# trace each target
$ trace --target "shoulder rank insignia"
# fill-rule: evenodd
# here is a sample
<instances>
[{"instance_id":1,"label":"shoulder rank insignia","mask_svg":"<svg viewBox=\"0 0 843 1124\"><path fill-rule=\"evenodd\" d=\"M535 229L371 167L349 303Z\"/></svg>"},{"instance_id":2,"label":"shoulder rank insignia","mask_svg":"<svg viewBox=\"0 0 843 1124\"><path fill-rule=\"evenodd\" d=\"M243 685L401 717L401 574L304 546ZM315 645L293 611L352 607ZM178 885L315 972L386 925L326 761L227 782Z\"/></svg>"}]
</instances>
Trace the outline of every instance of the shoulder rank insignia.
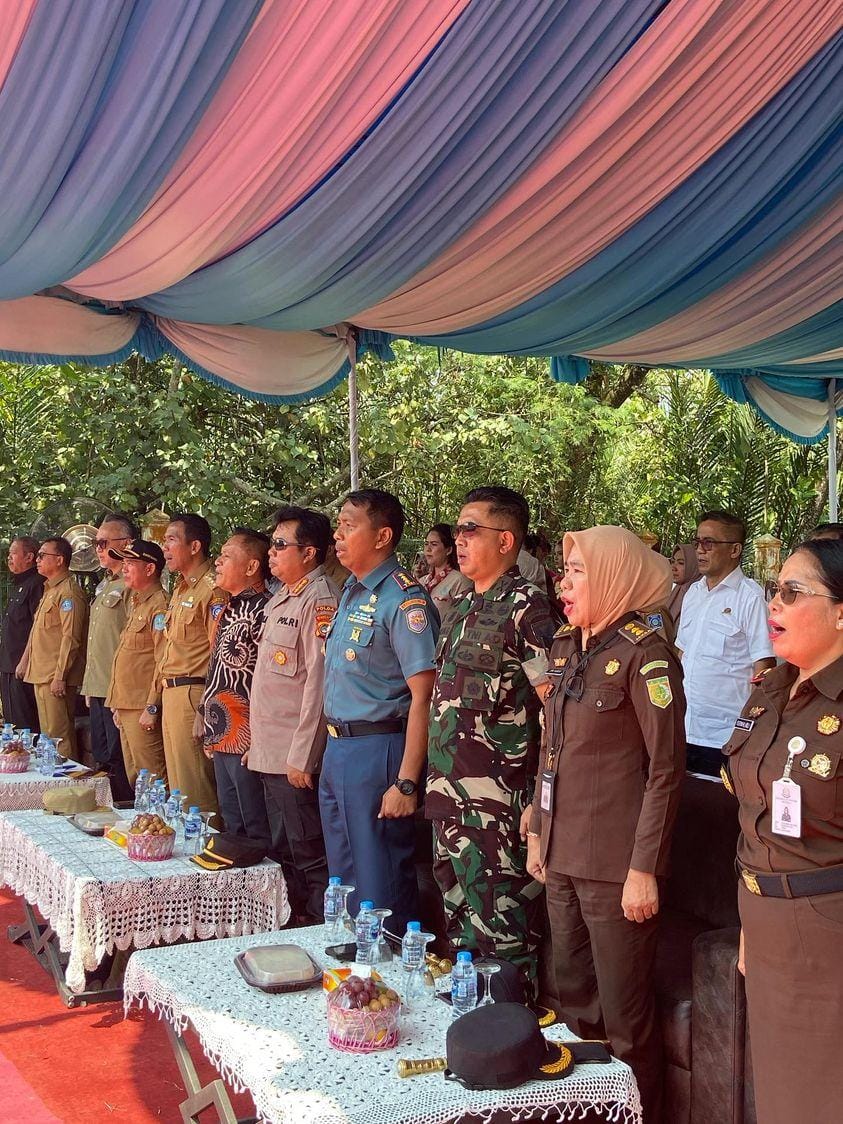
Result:
<instances>
[{"instance_id":1,"label":"shoulder rank insignia","mask_svg":"<svg viewBox=\"0 0 843 1124\"><path fill-rule=\"evenodd\" d=\"M761 706L753 706L749 711L749 717L755 719L761 716L765 712L766 708Z\"/></svg>"},{"instance_id":2,"label":"shoulder rank insignia","mask_svg":"<svg viewBox=\"0 0 843 1124\"><path fill-rule=\"evenodd\" d=\"M836 733L840 730L841 724L841 719L835 715L824 715L818 720L817 729L820 734L827 735L831 735Z\"/></svg>"},{"instance_id":3,"label":"shoulder rank insignia","mask_svg":"<svg viewBox=\"0 0 843 1124\"><path fill-rule=\"evenodd\" d=\"M644 623L641 619L628 621L617 633L633 644L638 644L656 631L656 628Z\"/></svg>"},{"instance_id":4,"label":"shoulder rank insignia","mask_svg":"<svg viewBox=\"0 0 843 1124\"><path fill-rule=\"evenodd\" d=\"M651 703L656 707L660 709L666 709L671 704L673 697L669 679L667 676L660 676L646 681L646 687Z\"/></svg>"},{"instance_id":5,"label":"shoulder rank insignia","mask_svg":"<svg viewBox=\"0 0 843 1124\"><path fill-rule=\"evenodd\" d=\"M290 595L299 595L309 583L309 576L305 575L289 589Z\"/></svg>"},{"instance_id":6,"label":"shoulder rank insignia","mask_svg":"<svg viewBox=\"0 0 843 1124\"><path fill-rule=\"evenodd\" d=\"M558 628L553 635L554 639L571 634L574 630L576 626L566 623Z\"/></svg>"},{"instance_id":7,"label":"shoulder rank insignia","mask_svg":"<svg viewBox=\"0 0 843 1124\"><path fill-rule=\"evenodd\" d=\"M399 569L393 572L392 576L395 581L402 590L407 590L418 585L417 581L406 571Z\"/></svg>"},{"instance_id":8,"label":"shoulder rank insignia","mask_svg":"<svg viewBox=\"0 0 843 1124\"><path fill-rule=\"evenodd\" d=\"M766 668L751 678L750 682L755 685L760 684L764 679L772 668Z\"/></svg>"},{"instance_id":9,"label":"shoulder rank insignia","mask_svg":"<svg viewBox=\"0 0 843 1124\"><path fill-rule=\"evenodd\" d=\"M620 670L621 664L617 659L610 659L606 664L604 668L604 673L608 676L613 676Z\"/></svg>"},{"instance_id":10,"label":"shoulder rank insignia","mask_svg":"<svg viewBox=\"0 0 843 1124\"><path fill-rule=\"evenodd\" d=\"M729 775L724 765L721 765L720 770L720 777L725 788L733 797L735 792Z\"/></svg>"}]
</instances>

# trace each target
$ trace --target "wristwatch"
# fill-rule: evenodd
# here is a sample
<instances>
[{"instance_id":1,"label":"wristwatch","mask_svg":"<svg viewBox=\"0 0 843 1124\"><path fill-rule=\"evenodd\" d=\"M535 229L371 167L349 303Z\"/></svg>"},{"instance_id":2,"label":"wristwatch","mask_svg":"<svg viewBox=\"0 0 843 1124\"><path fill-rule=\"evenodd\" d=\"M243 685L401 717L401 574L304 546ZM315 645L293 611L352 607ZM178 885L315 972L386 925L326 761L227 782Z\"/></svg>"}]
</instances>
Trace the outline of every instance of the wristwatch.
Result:
<instances>
[{"instance_id":1,"label":"wristwatch","mask_svg":"<svg viewBox=\"0 0 843 1124\"><path fill-rule=\"evenodd\" d=\"M150 704L145 707L146 712L152 715L157 715L159 711L159 706L154 704Z\"/></svg>"},{"instance_id":2,"label":"wristwatch","mask_svg":"<svg viewBox=\"0 0 843 1124\"><path fill-rule=\"evenodd\" d=\"M409 779L404 779L398 778L394 783L395 787L400 791L402 795L408 796L416 793L418 787L416 783Z\"/></svg>"}]
</instances>

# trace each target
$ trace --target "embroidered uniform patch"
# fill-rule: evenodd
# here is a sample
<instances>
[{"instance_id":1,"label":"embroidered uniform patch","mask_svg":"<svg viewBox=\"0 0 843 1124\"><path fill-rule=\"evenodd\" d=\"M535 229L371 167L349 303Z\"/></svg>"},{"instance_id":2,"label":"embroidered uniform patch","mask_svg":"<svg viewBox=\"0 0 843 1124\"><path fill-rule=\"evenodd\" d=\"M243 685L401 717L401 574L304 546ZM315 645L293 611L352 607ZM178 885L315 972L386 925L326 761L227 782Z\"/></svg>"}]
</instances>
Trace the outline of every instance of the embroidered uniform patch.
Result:
<instances>
[{"instance_id":1,"label":"embroidered uniform patch","mask_svg":"<svg viewBox=\"0 0 843 1124\"><path fill-rule=\"evenodd\" d=\"M211 608L211 616L214 620L218 619L222 612L224 608L224 604L214 604Z\"/></svg>"},{"instance_id":2,"label":"embroidered uniform patch","mask_svg":"<svg viewBox=\"0 0 843 1124\"><path fill-rule=\"evenodd\" d=\"M423 633L428 626L428 618L424 609L420 608L415 608L405 612L405 617L408 629L412 632L418 634Z\"/></svg>"},{"instance_id":3,"label":"embroidered uniform patch","mask_svg":"<svg viewBox=\"0 0 843 1124\"><path fill-rule=\"evenodd\" d=\"M62 611L67 612L72 610L73 606L73 602L71 598L67 598L62 601L60 607Z\"/></svg>"},{"instance_id":4,"label":"embroidered uniform patch","mask_svg":"<svg viewBox=\"0 0 843 1124\"><path fill-rule=\"evenodd\" d=\"M669 706L673 699L669 678L666 676L661 676L646 681L647 690L651 703L658 708L665 709Z\"/></svg>"},{"instance_id":5,"label":"embroidered uniform patch","mask_svg":"<svg viewBox=\"0 0 843 1124\"><path fill-rule=\"evenodd\" d=\"M166 614L163 612L159 612L154 615L152 621L152 628L156 631L162 631L165 629L166 619Z\"/></svg>"},{"instance_id":6,"label":"embroidered uniform patch","mask_svg":"<svg viewBox=\"0 0 843 1124\"><path fill-rule=\"evenodd\" d=\"M660 669L667 670L669 666L668 662L664 660L653 660L644 665L639 671L639 674L645 675L652 671Z\"/></svg>"},{"instance_id":7,"label":"embroidered uniform patch","mask_svg":"<svg viewBox=\"0 0 843 1124\"><path fill-rule=\"evenodd\" d=\"M416 606L424 608L426 607L427 603L425 599L421 597L415 597L406 600L401 603L399 607L403 610L407 610Z\"/></svg>"},{"instance_id":8,"label":"embroidered uniform patch","mask_svg":"<svg viewBox=\"0 0 843 1124\"><path fill-rule=\"evenodd\" d=\"M663 627L663 617L661 613L653 613L647 615L646 619L649 626L654 629L658 629Z\"/></svg>"},{"instance_id":9,"label":"embroidered uniform patch","mask_svg":"<svg viewBox=\"0 0 843 1124\"><path fill-rule=\"evenodd\" d=\"M279 666L284 666L288 662L288 658L286 653L282 650L279 650L274 653L273 657L273 661Z\"/></svg>"}]
</instances>

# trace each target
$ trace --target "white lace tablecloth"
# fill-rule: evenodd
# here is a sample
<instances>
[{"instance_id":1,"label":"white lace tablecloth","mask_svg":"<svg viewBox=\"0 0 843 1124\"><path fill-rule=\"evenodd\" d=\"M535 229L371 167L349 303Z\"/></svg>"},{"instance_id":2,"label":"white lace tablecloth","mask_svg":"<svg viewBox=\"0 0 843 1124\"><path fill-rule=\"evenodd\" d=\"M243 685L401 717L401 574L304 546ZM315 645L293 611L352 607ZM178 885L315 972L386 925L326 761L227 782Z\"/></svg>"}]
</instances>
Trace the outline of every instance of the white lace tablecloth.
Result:
<instances>
[{"instance_id":1,"label":"white lace tablecloth","mask_svg":"<svg viewBox=\"0 0 843 1124\"><path fill-rule=\"evenodd\" d=\"M42 808L42 796L47 789L72 784L82 784L94 787L97 804L102 807L113 807L113 800L109 778L105 776L97 776L91 775L80 778L44 776L34 768L24 773L0 773L0 812L38 809Z\"/></svg>"},{"instance_id":2,"label":"white lace tablecloth","mask_svg":"<svg viewBox=\"0 0 843 1124\"><path fill-rule=\"evenodd\" d=\"M396 1072L397 1059L443 1056L451 1008L428 997L402 1017L400 1044L394 1049L362 1055L339 1052L327 1042L326 1001L321 989L274 996L248 986L232 961L240 950L262 944L296 943L308 950L323 967L337 964L325 955L321 929L317 927L204 944L135 952L129 961L124 978L125 1005L145 1004L171 1022L179 1032L192 1024L205 1054L236 1089L250 1091L261 1119L269 1124L441 1124L469 1110L488 1120L495 1111L508 1110L517 1119L578 1120L591 1108L608 1121L640 1124L641 1110L638 1089L630 1069L622 1063L580 1065L563 1081L535 1081L509 1091L468 1091L437 1073L401 1080ZM401 962L378 969L388 981L400 989ZM545 1031L550 1038L571 1040L574 1036L559 1024Z\"/></svg>"},{"instance_id":3,"label":"white lace tablecloth","mask_svg":"<svg viewBox=\"0 0 843 1124\"><path fill-rule=\"evenodd\" d=\"M50 816L38 811L0 813L0 883L11 888L38 909L56 933L61 950L70 954L65 979L72 992L84 991L86 970L92 970L114 949L141 948L178 941L236 936L279 929L290 918L285 879L279 866L267 861L255 867L206 872L181 855L159 862L134 862L123 851L104 839L86 835L62 816Z\"/></svg>"}]
</instances>

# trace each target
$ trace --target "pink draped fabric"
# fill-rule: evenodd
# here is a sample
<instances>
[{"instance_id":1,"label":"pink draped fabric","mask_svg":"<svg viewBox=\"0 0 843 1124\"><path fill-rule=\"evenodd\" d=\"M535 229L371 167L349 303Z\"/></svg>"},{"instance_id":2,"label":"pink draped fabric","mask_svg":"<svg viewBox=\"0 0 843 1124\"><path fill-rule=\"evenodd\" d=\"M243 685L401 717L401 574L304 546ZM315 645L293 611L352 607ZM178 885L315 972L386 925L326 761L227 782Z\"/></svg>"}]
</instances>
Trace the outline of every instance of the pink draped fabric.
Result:
<instances>
[{"instance_id":1,"label":"pink draped fabric","mask_svg":"<svg viewBox=\"0 0 843 1124\"><path fill-rule=\"evenodd\" d=\"M153 317L153 324L189 359L205 370L232 385L260 395L276 395L281 388L285 396L305 395L323 385L339 372L348 356L348 347L343 339L314 332L280 332L240 325L226 326L194 324Z\"/></svg>"},{"instance_id":2,"label":"pink draped fabric","mask_svg":"<svg viewBox=\"0 0 843 1124\"><path fill-rule=\"evenodd\" d=\"M34 354L88 356L109 355L124 348L135 334L141 317L136 313L103 314L66 300L47 296L32 296L10 301L0 301L0 351Z\"/></svg>"},{"instance_id":3,"label":"pink draped fabric","mask_svg":"<svg viewBox=\"0 0 843 1124\"><path fill-rule=\"evenodd\" d=\"M842 198L763 260L759 265L709 296L655 327L594 352L584 352L587 357L609 362L681 363L732 352L791 328L833 304L843 290L843 259L839 253L843 234L843 202Z\"/></svg>"},{"instance_id":4,"label":"pink draped fabric","mask_svg":"<svg viewBox=\"0 0 843 1124\"><path fill-rule=\"evenodd\" d=\"M29 22L38 0L4 0L0 5L0 89L4 83L27 29Z\"/></svg>"},{"instance_id":5,"label":"pink draped fabric","mask_svg":"<svg viewBox=\"0 0 843 1124\"><path fill-rule=\"evenodd\" d=\"M647 214L721 146L805 66L843 24L842 0L745 0L739 6L728 0L673 0L578 112L576 117L531 169L461 238L401 290L353 318L364 327L409 334L438 334L468 328L532 298L590 259Z\"/></svg>"},{"instance_id":6,"label":"pink draped fabric","mask_svg":"<svg viewBox=\"0 0 843 1124\"><path fill-rule=\"evenodd\" d=\"M464 9L469 0L427 0L422 4L393 0L373 0L340 4L333 0L268 0L201 122L155 199L128 233L97 262L67 283L79 293L115 300L129 300L169 286L248 241L287 211L350 150L414 73Z\"/></svg>"}]
</instances>

